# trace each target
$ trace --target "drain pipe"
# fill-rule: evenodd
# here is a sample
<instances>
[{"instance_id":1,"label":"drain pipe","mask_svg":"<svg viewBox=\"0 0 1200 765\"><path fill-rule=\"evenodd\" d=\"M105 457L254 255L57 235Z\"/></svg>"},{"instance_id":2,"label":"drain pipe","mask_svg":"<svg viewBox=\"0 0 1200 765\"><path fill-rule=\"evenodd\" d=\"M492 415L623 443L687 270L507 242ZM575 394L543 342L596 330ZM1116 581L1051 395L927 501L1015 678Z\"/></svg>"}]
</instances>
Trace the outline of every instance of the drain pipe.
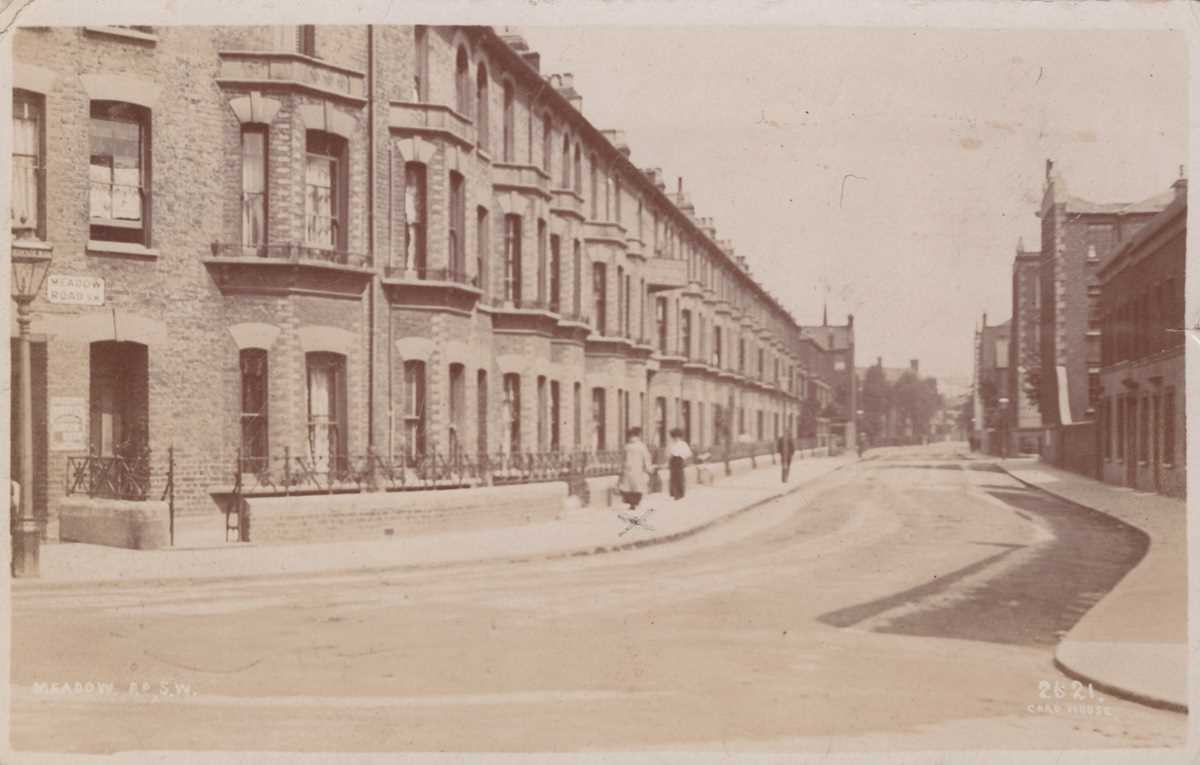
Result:
<instances>
[{"instance_id":1,"label":"drain pipe","mask_svg":"<svg viewBox=\"0 0 1200 765\"><path fill-rule=\"evenodd\" d=\"M375 96L374 88L375 80L374 25L367 24L367 65L368 153L367 170L368 250L371 260L371 273L368 296L368 407L368 432L367 447L369 463L369 473L373 473L375 438L375 402L376 346L375 329L376 291L379 287L378 254L375 247L375 228L377 216L374 206L375 194L375 157L376 153Z\"/></svg>"}]
</instances>

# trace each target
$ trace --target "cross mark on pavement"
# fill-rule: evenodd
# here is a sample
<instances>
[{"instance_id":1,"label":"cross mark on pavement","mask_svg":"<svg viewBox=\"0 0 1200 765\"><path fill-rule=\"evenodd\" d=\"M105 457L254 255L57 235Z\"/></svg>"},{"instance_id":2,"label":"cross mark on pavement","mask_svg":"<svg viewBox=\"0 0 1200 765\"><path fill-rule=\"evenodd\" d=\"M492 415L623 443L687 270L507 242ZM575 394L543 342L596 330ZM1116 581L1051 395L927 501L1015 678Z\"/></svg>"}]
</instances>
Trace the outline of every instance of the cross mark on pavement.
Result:
<instances>
[{"instance_id":1,"label":"cross mark on pavement","mask_svg":"<svg viewBox=\"0 0 1200 765\"><path fill-rule=\"evenodd\" d=\"M642 516L637 516L631 513L627 514L619 512L618 516L621 520L625 521L627 525L617 536L623 536L635 527L640 527L649 531L653 531L654 527L648 524L647 520L654 511L654 508L648 508Z\"/></svg>"}]
</instances>

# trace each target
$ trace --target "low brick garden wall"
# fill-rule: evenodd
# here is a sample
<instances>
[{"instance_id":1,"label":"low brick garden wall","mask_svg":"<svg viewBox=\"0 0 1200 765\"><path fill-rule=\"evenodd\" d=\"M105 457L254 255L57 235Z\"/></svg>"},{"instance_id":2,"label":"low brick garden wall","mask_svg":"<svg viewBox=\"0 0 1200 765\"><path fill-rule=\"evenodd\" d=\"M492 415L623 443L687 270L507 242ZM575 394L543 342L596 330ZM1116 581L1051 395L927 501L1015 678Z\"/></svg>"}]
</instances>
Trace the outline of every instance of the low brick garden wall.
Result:
<instances>
[{"instance_id":1,"label":"low brick garden wall","mask_svg":"<svg viewBox=\"0 0 1200 765\"><path fill-rule=\"evenodd\" d=\"M562 512L568 489L563 481L520 485L411 492L377 492L277 497L247 497L250 542L261 543L321 542L378 539L388 537L487 528L510 527L553 520Z\"/></svg>"},{"instance_id":2,"label":"low brick garden wall","mask_svg":"<svg viewBox=\"0 0 1200 765\"><path fill-rule=\"evenodd\" d=\"M68 496L58 502L58 537L62 542L78 542L133 549L157 549L169 546L169 510L166 502L122 500Z\"/></svg>"}]
</instances>

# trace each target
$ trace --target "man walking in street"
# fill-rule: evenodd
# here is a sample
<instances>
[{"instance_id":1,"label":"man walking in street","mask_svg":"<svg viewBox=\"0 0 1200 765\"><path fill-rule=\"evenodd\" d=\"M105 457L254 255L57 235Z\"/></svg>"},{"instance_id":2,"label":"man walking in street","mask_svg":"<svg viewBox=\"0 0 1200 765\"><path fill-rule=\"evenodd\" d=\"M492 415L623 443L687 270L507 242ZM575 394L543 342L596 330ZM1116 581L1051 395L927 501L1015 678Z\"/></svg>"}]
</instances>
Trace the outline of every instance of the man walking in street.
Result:
<instances>
[{"instance_id":1,"label":"man walking in street","mask_svg":"<svg viewBox=\"0 0 1200 765\"><path fill-rule=\"evenodd\" d=\"M794 453L794 443L790 435L785 433L778 438L777 445L781 461L781 477L783 484L788 481L790 470L790 466Z\"/></svg>"},{"instance_id":2,"label":"man walking in street","mask_svg":"<svg viewBox=\"0 0 1200 765\"><path fill-rule=\"evenodd\" d=\"M669 431L672 439L669 449L669 486L671 498L678 500L685 495L685 481L684 468L687 462L693 458L693 453L688 444L683 438L683 431L677 427Z\"/></svg>"}]
</instances>

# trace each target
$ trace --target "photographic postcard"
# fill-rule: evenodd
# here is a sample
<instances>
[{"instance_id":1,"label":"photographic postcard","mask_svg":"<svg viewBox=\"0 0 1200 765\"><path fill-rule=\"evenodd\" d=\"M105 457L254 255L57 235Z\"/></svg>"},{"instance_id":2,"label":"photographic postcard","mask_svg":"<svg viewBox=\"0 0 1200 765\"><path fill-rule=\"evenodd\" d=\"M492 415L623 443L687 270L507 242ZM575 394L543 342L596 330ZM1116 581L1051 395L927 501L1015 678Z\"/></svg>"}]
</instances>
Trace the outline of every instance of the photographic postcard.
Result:
<instances>
[{"instance_id":1,"label":"photographic postcard","mask_svg":"<svg viewBox=\"0 0 1200 765\"><path fill-rule=\"evenodd\" d=\"M7 205L10 570L7 724L12 761L712 761L1181 762L1191 759L1188 486L1200 311L1187 243L1195 20L1187 3L535 3L181 4L12 1L0 13Z\"/></svg>"}]
</instances>

